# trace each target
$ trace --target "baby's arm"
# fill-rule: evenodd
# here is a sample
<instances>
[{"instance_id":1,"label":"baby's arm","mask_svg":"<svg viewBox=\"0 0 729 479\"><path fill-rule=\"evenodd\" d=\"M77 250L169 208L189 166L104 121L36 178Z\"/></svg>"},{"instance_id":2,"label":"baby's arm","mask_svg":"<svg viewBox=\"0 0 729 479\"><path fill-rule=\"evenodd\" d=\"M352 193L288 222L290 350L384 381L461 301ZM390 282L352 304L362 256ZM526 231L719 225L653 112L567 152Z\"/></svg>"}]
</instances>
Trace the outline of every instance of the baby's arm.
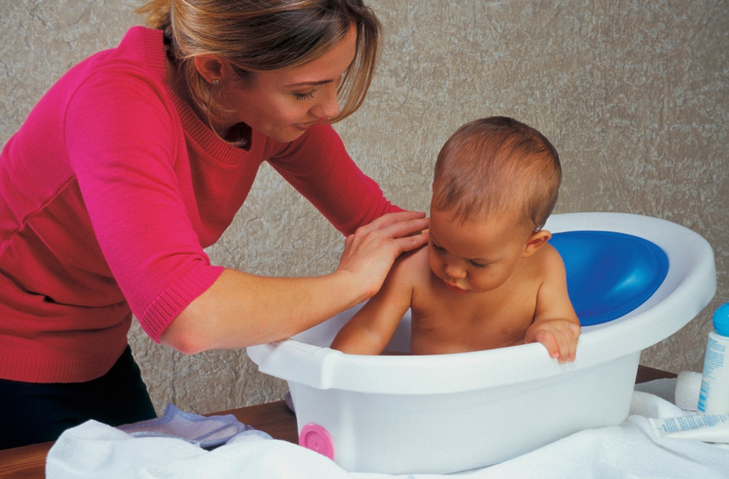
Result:
<instances>
[{"instance_id":1,"label":"baby's arm","mask_svg":"<svg viewBox=\"0 0 729 479\"><path fill-rule=\"evenodd\" d=\"M382 352L392 337L403 316L409 307L412 296L412 289L404 277L403 270L408 268L405 263L411 255L405 255L396 261L379 292L370 299L365 304L339 332L332 343L331 348L350 354L365 354L376 355Z\"/></svg>"},{"instance_id":2,"label":"baby's arm","mask_svg":"<svg viewBox=\"0 0 729 479\"><path fill-rule=\"evenodd\" d=\"M557 359L562 363L574 361L576 353L577 342L581 330L579 322L568 295L564 265L557 251L550 247L548 251L544 251L546 264L546 277L538 292L535 318L533 323L526 332L525 343L540 342L546 347L550 356Z\"/></svg>"}]
</instances>

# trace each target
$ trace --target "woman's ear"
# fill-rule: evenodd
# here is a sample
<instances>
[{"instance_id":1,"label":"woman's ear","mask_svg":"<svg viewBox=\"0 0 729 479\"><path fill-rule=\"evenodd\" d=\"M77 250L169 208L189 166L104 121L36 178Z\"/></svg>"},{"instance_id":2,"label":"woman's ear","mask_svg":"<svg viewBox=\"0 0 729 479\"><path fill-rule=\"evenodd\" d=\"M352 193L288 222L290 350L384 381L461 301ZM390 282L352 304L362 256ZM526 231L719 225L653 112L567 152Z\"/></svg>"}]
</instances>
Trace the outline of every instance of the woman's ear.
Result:
<instances>
[{"instance_id":1,"label":"woman's ear","mask_svg":"<svg viewBox=\"0 0 729 479\"><path fill-rule=\"evenodd\" d=\"M550 232L545 230L539 230L531 235L527 240L522 256L524 258L532 255L548 241L552 236Z\"/></svg>"},{"instance_id":2,"label":"woman's ear","mask_svg":"<svg viewBox=\"0 0 729 479\"><path fill-rule=\"evenodd\" d=\"M222 80L225 75L226 64L217 57L209 55L202 55L198 56L195 56L193 60L196 69L206 82L212 85L217 85Z\"/></svg>"}]
</instances>

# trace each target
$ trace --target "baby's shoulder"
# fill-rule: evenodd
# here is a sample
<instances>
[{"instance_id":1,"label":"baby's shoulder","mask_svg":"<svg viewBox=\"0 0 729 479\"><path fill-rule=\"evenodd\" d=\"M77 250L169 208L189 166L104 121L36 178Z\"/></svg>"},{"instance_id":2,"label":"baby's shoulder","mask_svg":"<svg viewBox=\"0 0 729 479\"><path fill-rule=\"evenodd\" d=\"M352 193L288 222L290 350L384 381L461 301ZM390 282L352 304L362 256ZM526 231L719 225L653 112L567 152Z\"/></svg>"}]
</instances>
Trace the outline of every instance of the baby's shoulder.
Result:
<instances>
[{"instance_id":1,"label":"baby's shoulder","mask_svg":"<svg viewBox=\"0 0 729 479\"><path fill-rule=\"evenodd\" d=\"M561 256L557 250L551 244L546 243L534 254L529 257L529 265L533 272L540 272L546 276L550 276L554 274L564 274L564 264Z\"/></svg>"},{"instance_id":2,"label":"baby's shoulder","mask_svg":"<svg viewBox=\"0 0 729 479\"><path fill-rule=\"evenodd\" d=\"M547 242L540 248L538 252L540 254L542 261L547 262L552 262L556 261L560 263L562 262L561 257L559 253L556 248Z\"/></svg>"},{"instance_id":3,"label":"baby's shoulder","mask_svg":"<svg viewBox=\"0 0 729 479\"><path fill-rule=\"evenodd\" d=\"M415 250L404 253L396 260L388 276L388 282L396 282L401 286L413 288L422 282L423 278L427 278L430 270L428 260L427 244Z\"/></svg>"},{"instance_id":4,"label":"baby's shoulder","mask_svg":"<svg viewBox=\"0 0 729 479\"><path fill-rule=\"evenodd\" d=\"M392 271L398 274L403 275L420 274L425 269L429 269L428 258L428 252L427 245L424 245L414 250L404 253L399 257L398 257L393 266Z\"/></svg>"}]
</instances>

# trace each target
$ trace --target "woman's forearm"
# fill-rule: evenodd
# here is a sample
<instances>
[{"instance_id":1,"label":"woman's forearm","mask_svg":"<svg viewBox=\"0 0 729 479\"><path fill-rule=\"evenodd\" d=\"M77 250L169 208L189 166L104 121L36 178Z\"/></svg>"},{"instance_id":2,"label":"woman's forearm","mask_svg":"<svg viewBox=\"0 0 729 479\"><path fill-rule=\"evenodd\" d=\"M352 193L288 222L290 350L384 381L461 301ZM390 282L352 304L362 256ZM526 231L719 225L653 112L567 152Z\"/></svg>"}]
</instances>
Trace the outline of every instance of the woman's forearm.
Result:
<instances>
[{"instance_id":1,"label":"woman's forearm","mask_svg":"<svg viewBox=\"0 0 729 479\"><path fill-rule=\"evenodd\" d=\"M187 354L191 354L210 349L228 349L245 347L283 339L309 328L366 299L362 294L357 292L354 275L340 270L326 276L295 278L262 277L227 269L207 291L193 301L167 328L159 338L162 343Z\"/></svg>"},{"instance_id":2,"label":"woman's forearm","mask_svg":"<svg viewBox=\"0 0 729 479\"><path fill-rule=\"evenodd\" d=\"M426 243L428 222L423 213L413 212L389 213L360 228L346 239L344 251L336 272L323 276L295 278L261 277L234 270L225 270L207 291L191 302L163 332L159 341L185 353L192 354L209 349L225 349L245 347L283 339L309 328L371 297L379 290L395 260L401 253L415 249Z\"/></svg>"}]
</instances>

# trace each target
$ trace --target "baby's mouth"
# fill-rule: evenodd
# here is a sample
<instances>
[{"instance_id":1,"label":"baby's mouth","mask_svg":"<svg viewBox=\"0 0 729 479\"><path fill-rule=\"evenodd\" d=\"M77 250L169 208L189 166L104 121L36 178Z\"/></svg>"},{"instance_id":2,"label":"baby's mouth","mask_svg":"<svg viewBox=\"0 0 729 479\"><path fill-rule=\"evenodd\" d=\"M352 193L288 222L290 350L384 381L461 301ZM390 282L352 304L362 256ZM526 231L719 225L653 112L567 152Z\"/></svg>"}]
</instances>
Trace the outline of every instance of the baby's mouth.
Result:
<instances>
[{"instance_id":1,"label":"baby's mouth","mask_svg":"<svg viewBox=\"0 0 729 479\"><path fill-rule=\"evenodd\" d=\"M444 282L447 288L455 292L460 293L464 293L468 292L468 291L457 286L449 283L448 282Z\"/></svg>"}]
</instances>

